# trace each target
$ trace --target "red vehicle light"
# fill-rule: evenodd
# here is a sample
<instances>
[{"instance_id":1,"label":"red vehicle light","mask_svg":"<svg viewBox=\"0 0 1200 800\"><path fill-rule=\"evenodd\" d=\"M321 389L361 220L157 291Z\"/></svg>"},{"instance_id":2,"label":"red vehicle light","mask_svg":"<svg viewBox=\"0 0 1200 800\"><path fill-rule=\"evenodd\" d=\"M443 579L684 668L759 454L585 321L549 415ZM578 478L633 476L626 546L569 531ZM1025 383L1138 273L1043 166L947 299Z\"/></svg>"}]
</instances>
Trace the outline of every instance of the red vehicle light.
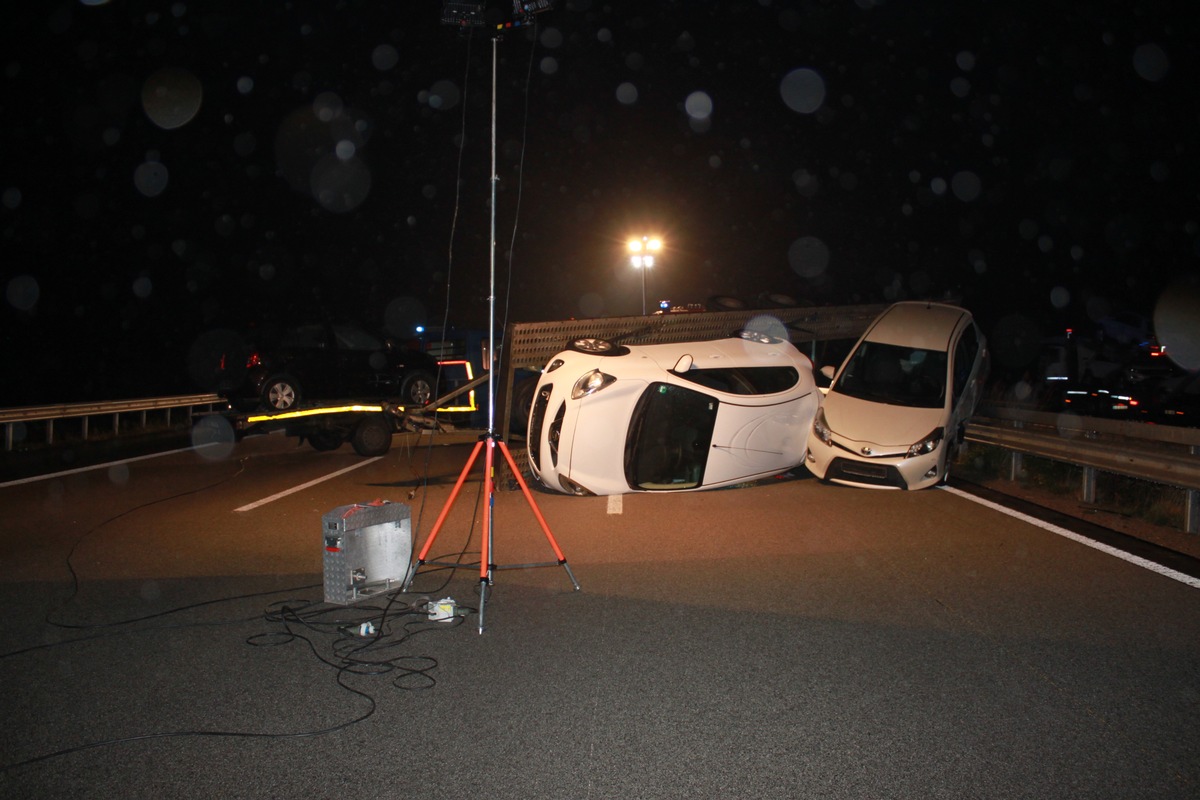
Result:
<instances>
[{"instance_id":1,"label":"red vehicle light","mask_svg":"<svg viewBox=\"0 0 1200 800\"><path fill-rule=\"evenodd\" d=\"M260 355L256 352L249 354L246 363L246 368L249 369L261 365L262 361Z\"/></svg>"}]
</instances>

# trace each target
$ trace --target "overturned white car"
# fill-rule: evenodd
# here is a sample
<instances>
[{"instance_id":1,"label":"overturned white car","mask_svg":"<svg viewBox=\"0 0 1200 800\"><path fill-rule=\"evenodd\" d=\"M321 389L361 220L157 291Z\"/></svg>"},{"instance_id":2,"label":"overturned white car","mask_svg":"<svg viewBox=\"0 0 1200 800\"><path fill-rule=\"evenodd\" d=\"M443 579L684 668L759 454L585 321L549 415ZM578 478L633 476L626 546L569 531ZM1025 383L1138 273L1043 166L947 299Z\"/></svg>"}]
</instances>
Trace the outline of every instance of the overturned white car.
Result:
<instances>
[{"instance_id":1,"label":"overturned white car","mask_svg":"<svg viewBox=\"0 0 1200 800\"><path fill-rule=\"evenodd\" d=\"M599 339L576 339L549 361L537 385L528 423L528 455L533 474L548 488L569 494L598 495L661 491L691 491L727 486L784 472L804 462L806 444L820 396L813 377L811 361L786 340L747 331L740 336L711 341L625 346Z\"/></svg>"}]
</instances>

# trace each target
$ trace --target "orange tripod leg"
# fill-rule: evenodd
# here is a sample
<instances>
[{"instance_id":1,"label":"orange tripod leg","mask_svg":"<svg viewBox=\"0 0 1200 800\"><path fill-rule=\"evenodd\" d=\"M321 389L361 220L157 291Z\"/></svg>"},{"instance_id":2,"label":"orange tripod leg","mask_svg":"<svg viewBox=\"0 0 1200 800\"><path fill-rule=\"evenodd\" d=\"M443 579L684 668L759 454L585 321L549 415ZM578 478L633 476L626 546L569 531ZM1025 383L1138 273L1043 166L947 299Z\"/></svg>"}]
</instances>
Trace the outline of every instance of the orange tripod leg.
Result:
<instances>
[{"instance_id":1,"label":"orange tripod leg","mask_svg":"<svg viewBox=\"0 0 1200 800\"><path fill-rule=\"evenodd\" d=\"M483 444L482 440L477 442L450 495L433 527L429 537L418 556L418 569L425 561L428 553L432 546L471 469Z\"/></svg>"}]
</instances>

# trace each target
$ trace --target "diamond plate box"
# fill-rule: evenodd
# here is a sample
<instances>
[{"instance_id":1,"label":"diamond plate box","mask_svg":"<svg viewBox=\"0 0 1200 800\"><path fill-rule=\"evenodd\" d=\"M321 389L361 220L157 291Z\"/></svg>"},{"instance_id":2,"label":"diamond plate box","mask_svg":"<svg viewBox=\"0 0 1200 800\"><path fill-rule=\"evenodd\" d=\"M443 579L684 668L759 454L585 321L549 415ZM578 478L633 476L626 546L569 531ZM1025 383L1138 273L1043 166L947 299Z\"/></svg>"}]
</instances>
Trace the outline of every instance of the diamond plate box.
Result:
<instances>
[{"instance_id":1,"label":"diamond plate box","mask_svg":"<svg viewBox=\"0 0 1200 800\"><path fill-rule=\"evenodd\" d=\"M405 504L382 501L340 506L322 516L322 535L324 575L324 600L328 603L348 605L404 586L412 566L412 536L410 507Z\"/></svg>"}]
</instances>

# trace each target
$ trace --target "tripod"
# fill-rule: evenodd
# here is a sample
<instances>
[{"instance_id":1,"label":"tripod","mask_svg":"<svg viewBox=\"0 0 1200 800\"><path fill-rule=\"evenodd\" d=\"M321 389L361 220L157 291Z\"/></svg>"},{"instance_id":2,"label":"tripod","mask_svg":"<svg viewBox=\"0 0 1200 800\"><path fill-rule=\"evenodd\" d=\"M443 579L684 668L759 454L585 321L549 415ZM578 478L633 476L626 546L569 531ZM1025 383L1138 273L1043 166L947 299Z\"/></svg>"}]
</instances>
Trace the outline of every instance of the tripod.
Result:
<instances>
[{"instance_id":1,"label":"tripod","mask_svg":"<svg viewBox=\"0 0 1200 800\"><path fill-rule=\"evenodd\" d=\"M486 447L484 473L486 497L482 521L484 533L480 561L479 633L483 633L485 622L486 589L492 584L495 571L502 569L519 569L562 565L576 592L581 588L549 527L540 511L505 442L490 432L476 443L448 498L426 542L418 555L417 563L408 580L410 585L417 571L426 563L457 568L465 565L455 562L428 562L426 558L482 448ZM522 564L498 565L492 562L494 527L494 483L495 451L497 447L503 455L558 561Z\"/></svg>"},{"instance_id":2,"label":"tripod","mask_svg":"<svg viewBox=\"0 0 1200 800\"><path fill-rule=\"evenodd\" d=\"M484 484L486 499L483 514L483 539L480 562L479 634L484 632L486 594L496 570L562 565L577 592L581 589L506 445L495 433L495 363L488 365L488 431L475 445L413 568L404 587L407 591L419 569L427 563L458 568L466 565L454 562L427 562L426 558L443 524L482 448L486 445ZM502 566L492 563L494 526L495 460L494 453L498 446L557 557L557 562L509 565ZM495 220L497 171L496 166L496 85L498 36L492 38L491 155L491 236L489 318L489 358L496 352L494 344L495 316L495 259L496 249Z\"/></svg>"}]
</instances>

